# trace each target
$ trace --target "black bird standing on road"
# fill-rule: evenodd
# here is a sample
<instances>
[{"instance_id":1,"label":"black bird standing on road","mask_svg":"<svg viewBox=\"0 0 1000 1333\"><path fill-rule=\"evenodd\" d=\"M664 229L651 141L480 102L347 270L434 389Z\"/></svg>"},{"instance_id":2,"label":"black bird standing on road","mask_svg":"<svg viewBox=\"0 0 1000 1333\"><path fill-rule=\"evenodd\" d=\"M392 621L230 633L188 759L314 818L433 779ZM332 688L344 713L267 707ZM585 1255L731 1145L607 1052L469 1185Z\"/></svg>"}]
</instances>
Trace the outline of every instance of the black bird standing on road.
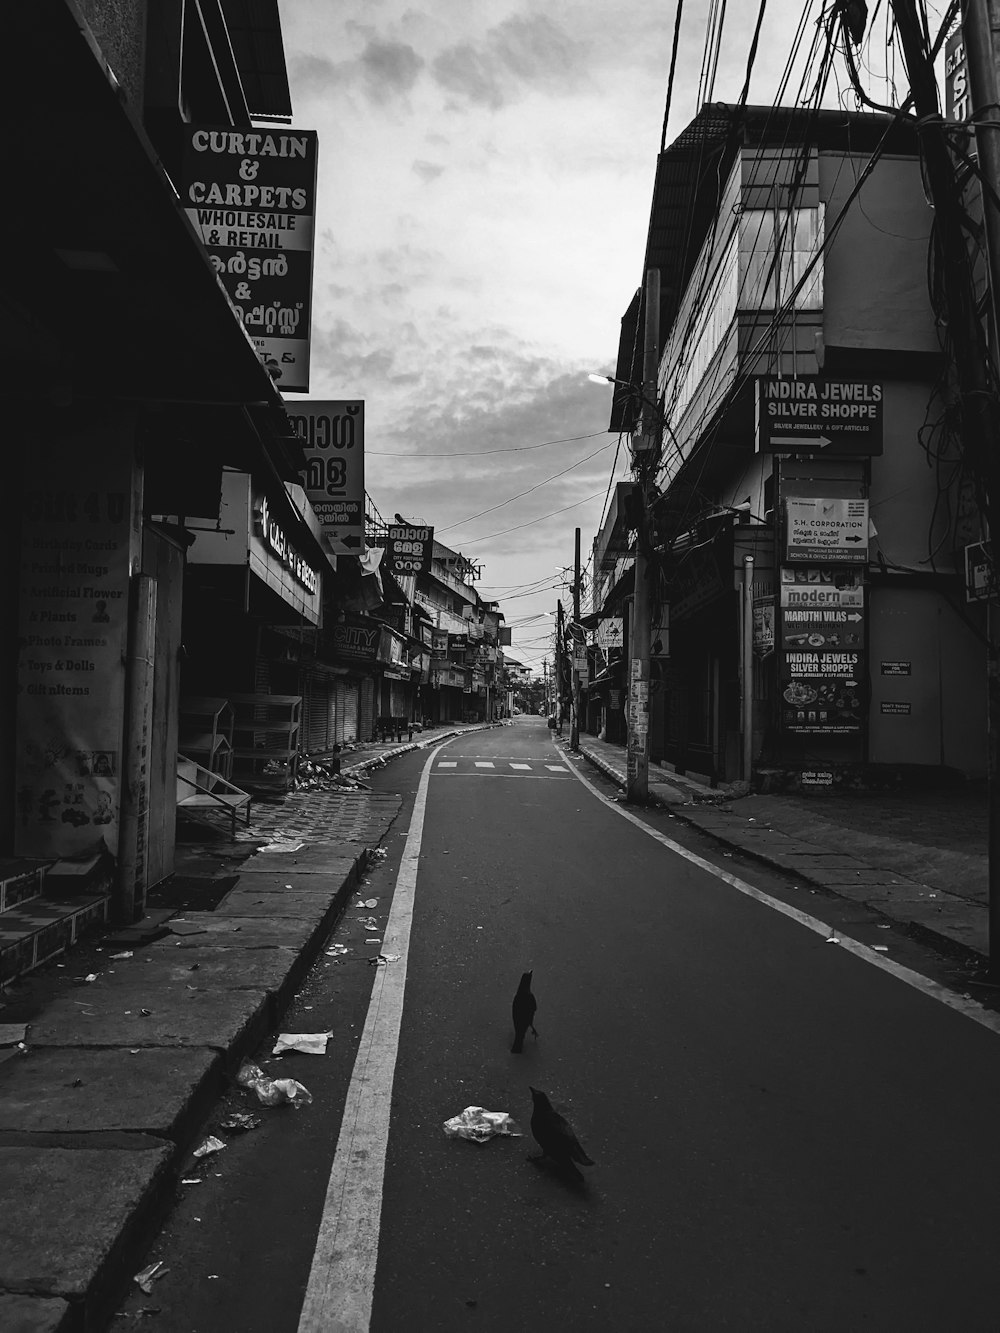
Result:
<instances>
[{"instance_id":1,"label":"black bird standing on road","mask_svg":"<svg viewBox=\"0 0 1000 1333\"><path fill-rule=\"evenodd\" d=\"M533 1018L537 1008L537 1002L531 990L532 971L527 971L522 974L518 988L512 1003L512 1015L515 1032L515 1038L511 1049L512 1053L521 1053L523 1049L523 1042L529 1028L536 1038L538 1034L533 1024Z\"/></svg>"},{"instance_id":2,"label":"black bird standing on road","mask_svg":"<svg viewBox=\"0 0 1000 1333\"><path fill-rule=\"evenodd\" d=\"M530 1086L533 1102L533 1107L530 1125L532 1134L542 1151L541 1156L548 1157L564 1168L577 1180L583 1181L583 1177L573 1163L590 1166L594 1165L580 1143L568 1122L554 1110L546 1094Z\"/></svg>"}]
</instances>

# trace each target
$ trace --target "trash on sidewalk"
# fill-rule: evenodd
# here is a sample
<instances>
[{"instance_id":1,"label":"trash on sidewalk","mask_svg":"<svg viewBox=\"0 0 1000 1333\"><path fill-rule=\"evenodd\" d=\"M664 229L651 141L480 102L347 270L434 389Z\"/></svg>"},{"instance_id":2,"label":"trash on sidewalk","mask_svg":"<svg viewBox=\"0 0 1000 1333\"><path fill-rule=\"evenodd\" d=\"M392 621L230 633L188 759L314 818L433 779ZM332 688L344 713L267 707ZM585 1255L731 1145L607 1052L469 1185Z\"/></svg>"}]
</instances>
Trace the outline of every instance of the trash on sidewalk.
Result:
<instances>
[{"instance_id":1,"label":"trash on sidewalk","mask_svg":"<svg viewBox=\"0 0 1000 1333\"><path fill-rule=\"evenodd\" d=\"M276 839L259 847L258 851L262 853L292 853L301 849L306 845L303 841L294 842L287 840Z\"/></svg>"},{"instance_id":2,"label":"trash on sidewalk","mask_svg":"<svg viewBox=\"0 0 1000 1333\"><path fill-rule=\"evenodd\" d=\"M134 1276L134 1280L146 1295L150 1295L152 1291L152 1283L165 1275L170 1270L164 1267L165 1260L159 1260L149 1265Z\"/></svg>"},{"instance_id":3,"label":"trash on sidewalk","mask_svg":"<svg viewBox=\"0 0 1000 1333\"><path fill-rule=\"evenodd\" d=\"M231 1134L244 1133L257 1128L262 1122L260 1116L244 1112L232 1112L221 1121L219 1127L222 1131Z\"/></svg>"},{"instance_id":4,"label":"trash on sidewalk","mask_svg":"<svg viewBox=\"0 0 1000 1333\"><path fill-rule=\"evenodd\" d=\"M368 961L371 966L384 966L390 962L394 962L399 960L400 954L381 954L369 957Z\"/></svg>"},{"instance_id":5,"label":"trash on sidewalk","mask_svg":"<svg viewBox=\"0 0 1000 1333\"><path fill-rule=\"evenodd\" d=\"M227 1146L223 1141L216 1137L210 1135L204 1140L200 1146L193 1151L193 1156L200 1158L209 1156L223 1149Z\"/></svg>"},{"instance_id":6,"label":"trash on sidewalk","mask_svg":"<svg viewBox=\"0 0 1000 1333\"><path fill-rule=\"evenodd\" d=\"M273 1080L256 1065L249 1061L244 1061L236 1077L238 1084L255 1092L260 1102L265 1105L274 1106L287 1102L297 1109L299 1106L311 1104L312 1096L304 1086L295 1080L285 1078Z\"/></svg>"},{"instance_id":7,"label":"trash on sidewalk","mask_svg":"<svg viewBox=\"0 0 1000 1333\"><path fill-rule=\"evenodd\" d=\"M135 955L132 950L127 950L121 952L109 955L109 960L122 960L131 958Z\"/></svg>"},{"instance_id":8,"label":"trash on sidewalk","mask_svg":"<svg viewBox=\"0 0 1000 1333\"><path fill-rule=\"evenodd\" d=\"M97 980L99 974L91 973L87 975L81 980L87 983L91 983Z\"/></svg>"},{"instance_id":9,"label":"trash on sidewalk","mask_svg":"<svg viewBox=\"0 0 1000 1333\"><path fill-rule=\"evenodd\" d=\"M332 1031L317 1033L279 1034L272 1052L276 1056L288 1051L317 1055L325 1055L327 1043Z\"/></svg>"},{"instance_id":10,"label":"trash on sidewalk","mask_svg":"<svg viewBox=\"0 0 1000 1333\"><path fill-rule=\"evenodd\" d=\"M339 944L333 944L330 948L325 951L328 956L338 956L346 954L350 950L347 946Z\"/></svg>"},{"instance_id":11,"label":"trash on sidewalk","mask_svg":"<svg viewBox=\"0 0 1000 1333\"><path fill-rule=\"evenodd\" d=\"M381 943L381 937L372 937L370 938L366 938L365 943L368 945L374 944Z\"/></svg>"},{"instance_id":12,"label":"trash on sidewalk","mask_svg":"<svg viewBox=\"0 0 1000 1333\"><path fill-rule=\"evenodd\" d=\"M443 1127L445 1134L451 1138L460 1138L483 1143L495 1136L522 1137L522 1131L508 1113L488 1111L478 1106L470 1106L458 1115L444 1122Z\"/></svg>"},{"instance_id":13,"label":"trash on sidewalk","mask_svg":"<svg viewBox=\"0 0 1000 1333\"><path fill-rule=\"evenodd\" d=\"M358 923L368 929L376 929L378 924L374 917L368 916L357 918Z\"/></svg>"},{"instance_id":14,"label":"trash on sidewalk","mask_svg":"<svg viewBox=\"0 0 1000 1333\"><path fill-rule=\"evenodd\" d=\"M370 898L368 899L359 901L354 905L358 908L372 909L378 906L378 898Z\"/></svg>"},{"instance_id":15,"label":"trash on sidewalk","mask_svg":"<svg viewBox=\"0 0 1000 1333\"><path fill-rule=\"evenodd\" d=\"M387 856L387 849L380 847L366 849L369 858L383 858Z\"/></svg>"}]
</instances>

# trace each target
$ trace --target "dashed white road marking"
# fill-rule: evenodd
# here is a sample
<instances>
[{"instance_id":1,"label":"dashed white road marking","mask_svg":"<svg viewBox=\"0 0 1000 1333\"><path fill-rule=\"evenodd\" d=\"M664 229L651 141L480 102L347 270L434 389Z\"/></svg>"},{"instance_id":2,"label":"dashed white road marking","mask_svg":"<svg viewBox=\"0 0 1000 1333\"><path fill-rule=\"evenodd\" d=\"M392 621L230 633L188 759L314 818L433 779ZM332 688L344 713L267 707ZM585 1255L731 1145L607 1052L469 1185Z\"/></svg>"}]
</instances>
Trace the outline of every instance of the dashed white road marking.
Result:
<instances>
[{"instance_id":1,"label":"dashed white road marking","mask_svg":"<svg viewBox=\"0 0 1000 1333\"><path fill-rule=\"evenodd\" d=\"M440 761L437 765L438 768L457 768L457 761Z\"/></svg>"},{"instance_id":2,"label":"dashed white road marking","mask_svg":"<svg viewBox=\"0 0 1000 1333\"><path fill-rule=\"evenodd\" d=\"M520 770L531 771L531 764L510 762L509 767L514 770Z\"/></svg>"},{"instance_id":3,"label":"dashed white road marking","mask_svg":"<svg viewBox=\"0 0 1000 1333\"><path fill-rule=\"evenodd\" d=\"M952 991L929 978L889 959L858 941L844 935L841 928L836 928L770 895L699 856L646 824L634 814L600 792L583 774L577 766L569 769L596 798L665 847L738 891L827 939L833 936L837 945L866 963L887 973L905 984L961 1014L1000 1036L1000 1015L984 1008L973 999Z\"/></svg>"},{"instance_id":4,"label":"dashed white road marking","mask_svg":"<svg viewBox=\"0 0 1000 1333\"><path fill-rule=\"evenodd\" d=\"M481 768L492 769L496 766L493 761L475 761L475 768Z\"/></svg>"},{"instance_id":5,"label":"dashed white road marking","mask_svg":"<svg viewBox=\"0 0 1000 1333\"><path fill-rule=\"evenodd\" d=\"M546 764L546 768L550 771L565 772L569 770L563 765Z\"/></svg>"}]
</instances>

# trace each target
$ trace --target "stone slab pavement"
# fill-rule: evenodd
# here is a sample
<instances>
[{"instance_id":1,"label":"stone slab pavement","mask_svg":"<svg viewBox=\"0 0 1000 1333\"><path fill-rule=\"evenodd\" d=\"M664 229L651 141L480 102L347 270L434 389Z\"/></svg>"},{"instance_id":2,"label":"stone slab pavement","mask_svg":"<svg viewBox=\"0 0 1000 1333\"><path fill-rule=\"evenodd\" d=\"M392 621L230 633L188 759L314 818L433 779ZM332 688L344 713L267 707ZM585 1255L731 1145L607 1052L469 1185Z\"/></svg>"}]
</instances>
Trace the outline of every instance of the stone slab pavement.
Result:
<instances>
[{"instance_id":1,"label":"stone slab pavement","mask_svg":"<svg viewBox=\"0 0 1000 1333\"><path fill-rule=\"evenodd\" d=\"M178 909L166 920L167 934L142 945L117 946L94 939L4 990L0 1001L0 1329L5 1333L90 1333L104 1329L174 1199L206 1115L242 1062L272 1030L344 910L368 861L402 807L401 797L346 788L292 792L284 801L256 804L249 839L243 829L237 857L219 857L223 842L179 851L180 869L237 881L211 910ZM410 743L356 747L343 758L342 773L359 775L415 748L427 748L478 726L450 724L416 736Z\"/></svg>"},{"instance_id":2,"label":"stone slab pavement","mask_svg":"<svg viewBox=\"0 0 1000 1333\"><path fill-rule=\"evenodd\" d=\"M832 894L860 903L944 947L988 961L988 906L987 807L985 790L976 784L917 791L874 793L744 794L740 787L714 789L660 765L649 765L649 799L729 847ZM622 746L581 735L580 754L624 790L626 783L626 751Z\"/></svg>"}]
</instances>

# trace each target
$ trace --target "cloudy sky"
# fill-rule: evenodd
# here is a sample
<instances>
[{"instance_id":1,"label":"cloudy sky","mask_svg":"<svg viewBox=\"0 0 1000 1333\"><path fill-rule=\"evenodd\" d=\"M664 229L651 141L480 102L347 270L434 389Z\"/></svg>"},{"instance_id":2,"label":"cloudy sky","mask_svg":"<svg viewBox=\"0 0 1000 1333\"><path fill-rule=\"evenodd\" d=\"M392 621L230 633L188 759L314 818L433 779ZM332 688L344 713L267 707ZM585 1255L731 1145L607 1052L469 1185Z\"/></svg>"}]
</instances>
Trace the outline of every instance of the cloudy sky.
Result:
<instances>
[{"instance_id":1,"label":"cloudy sky","mask_svg":"<svg viewBox=\"0 0 1000 1333\"><path fill-rule=\"evenodd\" d=\"M433 525L440 539L483 565L480 595L499 601L513 632L512 656L536 668L551 651L552 612L560 595L569 606L575 528L580 526L585 567L611 480L627 477L624 449L607 430L611 389L587 382L587 372L614 373L621 316L640 282L653 177L660 143L675 7L621 0L612 8L592 0L471 0L437 0L417 8L404 0L280 0L296 127L318 130L320 151L310 397L366 400L366 489L383 516L403 515ZM804 9L808 47L823 0L770 0L751 86L750 102L773 101ZM709 0L689 0L685 7L667 142L695 115ZM743 83L757 4L729 3L712 100L736 101Z\"/></svg>"}]
</instances>

